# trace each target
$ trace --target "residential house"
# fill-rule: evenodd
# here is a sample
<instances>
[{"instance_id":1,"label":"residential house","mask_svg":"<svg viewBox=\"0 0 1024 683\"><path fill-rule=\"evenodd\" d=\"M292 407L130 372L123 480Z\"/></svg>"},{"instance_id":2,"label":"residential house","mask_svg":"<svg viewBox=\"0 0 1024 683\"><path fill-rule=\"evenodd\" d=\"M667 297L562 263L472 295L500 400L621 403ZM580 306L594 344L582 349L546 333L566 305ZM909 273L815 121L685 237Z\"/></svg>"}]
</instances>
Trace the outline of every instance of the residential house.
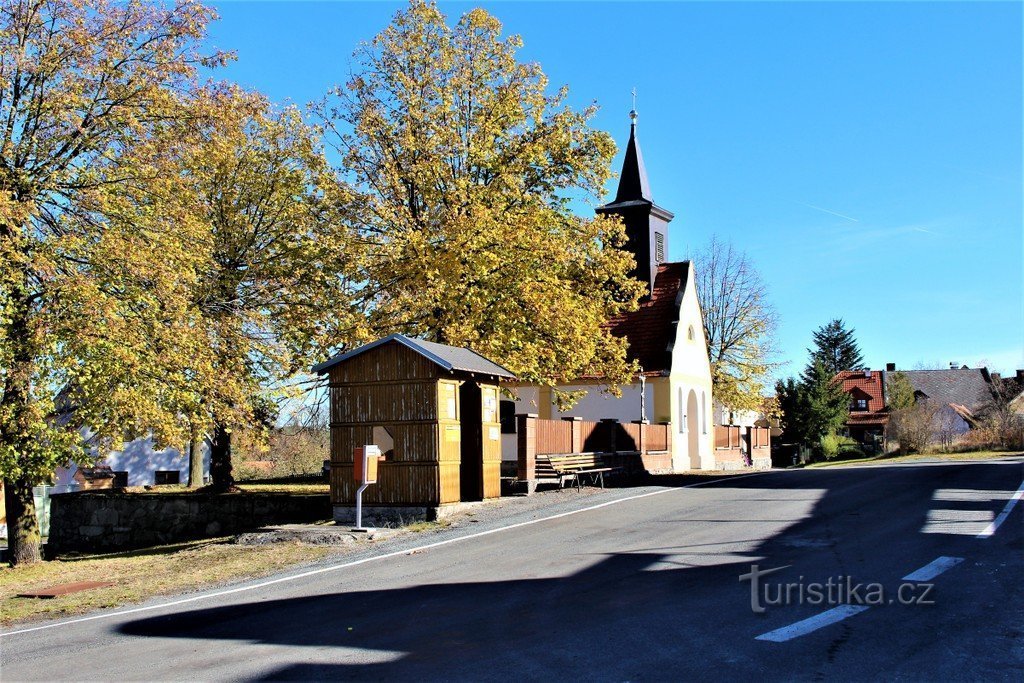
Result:
<instances>
[{"instance_id":1,"label":"residential house","mask_svg":"<svg viewBox=\"0 0 1024 683\"><path fill-rule=\"evenodd\" d=\"M95 452L95 467L80 467L77 463L71 462L55 471L54 482L56 492L94 487L85 483L89 480L85 472L110 472L117 477L111 480L112 485L137 486L186 483L188 479L189 461L184 449L170 448L157 448L152 438L148 436L128 441L119 449L100 454ZM209 472L209 447L204 441L201 447L204 461L204 474ZM88 433L83 430L83 438L88 439Z\"/></svg>"},{"instance_id":2,"label":"residential house","mask_svg":"<svg viewBox=\"0 0 1024 683\"><path fill-rule=\"evenodd\" d=\"M850 396L849 415L845 427L847 435L860 443L874 447L881 445L888 422L888 416L884 372L865 369L840 372L836 377L842 384L842 388Z\"/></svg>"},{"instance_id":3,"label":"residential house","mask_svg":"<svg viewBox=\"0 0 1024 683\"><path fill-rule=\"evenodd\" d=\"M917 400L929 400L939 407L939 412L936 419L946 425L945 429L955 435L960 435L973 428L993 405L994 396L991 377L987 368L969 368L965 366L957 367L951 363L950 369L900 371L910 382ZM894 363L888 363L887 374L897 371Z\"/></svg>"},{"instance_id":4,"label":"residential house","mask_svg":"<svg viewBox=\"0 0 1024 683\"><path fill-rule=\"evenodd\" d=\"M715 459L711 374L700 306L695 288L694 265L691 261L668 262L669 225L674 215L654 202L636 133L636 112L631 112L632 124L615 200L597 209L598 214L620 216L628 233L625 248L633 253L637 265L632 275L646 284L647 292L636 311L622 314L607 323L613 334L627 338L630 358L637 361L641 370L636 381L622 388L622 397L609 396L602 378L583 378L558 386L563 390L588 392L570 411L560 412L549 388L526 385L513 385L518 399L503 406L503 460L516 459L513 413L537 413L541 419L556 419L570 415L587 420L617 419L622 422L643 421L671 423L672 470L714 469Z\"/></svg>"}]
</instances>

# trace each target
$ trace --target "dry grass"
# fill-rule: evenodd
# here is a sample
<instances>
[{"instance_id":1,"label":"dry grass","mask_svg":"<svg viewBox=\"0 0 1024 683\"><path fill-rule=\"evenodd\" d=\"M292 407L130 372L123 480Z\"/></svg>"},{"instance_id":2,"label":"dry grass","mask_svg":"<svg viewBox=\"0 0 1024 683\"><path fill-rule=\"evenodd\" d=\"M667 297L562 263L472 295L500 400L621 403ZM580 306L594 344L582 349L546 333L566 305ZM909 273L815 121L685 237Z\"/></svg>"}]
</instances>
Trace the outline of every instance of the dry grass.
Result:
<instances>
[{"instance_id":1,"label":"dry grass","mask_svg":"<svg viewBox=\"0 0 1024 683\"><path fill-rule=\"evenodd\" d=\"M254 483L240 482L236 485L243 491L253 493L281 493L304 494L330 494L330 487L327 482L319 483L291 483L287 484L279 483Z\"/></svg>"},{"instance_id":2,"label":"dry grass","mask_svg":"<svg viewBox=\"0 0 1024 683\"><path fill-rule=\"evenodd\" d=\"M817 468L830 467L854 464L874 464L881 465L930 460L957 461L986 460L996 458L1019 456L1024 456L1024 452L1014 451L977 451L973 452L959 452L941 453L943 452L911 454L903 456L896 455L892 456L885 455L856 459L814 463L804 466L808 468Z\"/></svg>"},{"instance_id":3,"label":"dry grass","mask_svg":"<svg viewBox=\"0 0 1024 683\"><path fill-rule=\"evenodd\" d=\"M0 567L0 625L4 626L45 618L55 618L79 614L99 608L112 608L145 600L158 595L174 594L202 589L233 580L262 577L301 563L311 562L341 551L335 547L311 546L294 543L278 543L262 546L245 546L228 543L225 539L214 539L115 554L69 558L40 563L29 567ZM49 599L15 597L18 593L78 581L113 581L116 585Z\"/></svg>"},{"instance_id":4,"label":"dry grass","mask_svg":"<svg viewBox=\"0 0 1024 683\"><path fill-rule=\"evenodd\" d=\"M272 481L235 482L237 487L243 492L258 493L325 494L329 494L330 490L329 484L325 481L306 481L295 483L270 480ZM148 488L144 487L126 487L124 492L144 495L196 493L206 493L205 489L191 489L183 485L162 485Z\"/></svg>"}]
</instances>

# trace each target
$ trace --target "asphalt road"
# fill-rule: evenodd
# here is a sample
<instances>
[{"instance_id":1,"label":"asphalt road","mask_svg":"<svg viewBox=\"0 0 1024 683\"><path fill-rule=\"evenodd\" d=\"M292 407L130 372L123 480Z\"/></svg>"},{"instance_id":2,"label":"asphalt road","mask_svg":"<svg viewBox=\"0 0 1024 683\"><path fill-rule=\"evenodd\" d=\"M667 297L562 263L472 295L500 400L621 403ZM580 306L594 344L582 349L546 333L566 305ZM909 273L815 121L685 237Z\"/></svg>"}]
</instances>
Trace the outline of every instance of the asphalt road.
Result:
<instances>
[{"instance_id":1,"label":"asphalt road","mask_svg":"<svg viewBox=\"0 0 1024 683\"><path fill-rule=\"evenodd\" d=\"M101 680L354 679L395 680L662 680L686 678L974 680L1024 680L1024 501L1004 514L1022 485L1024 463L1020 460L788 471L730 479L695 488L617 489L579 499L560 508L555 519L538 519L551 511L404 541L337 564L243 586L236 592L205 594L180 604L151 604L140 610L29 631L11 631L0 637L0 675L5 681L26 679ZM831 603L810 604L812 585L861 585L870 594L834 595ZM762 570L786 567L761 579L763 613L753 612L750 580L739 580L754 564ZM791 583L789 604L764 604L782 598Z\"/></svg>"}]
</instances>

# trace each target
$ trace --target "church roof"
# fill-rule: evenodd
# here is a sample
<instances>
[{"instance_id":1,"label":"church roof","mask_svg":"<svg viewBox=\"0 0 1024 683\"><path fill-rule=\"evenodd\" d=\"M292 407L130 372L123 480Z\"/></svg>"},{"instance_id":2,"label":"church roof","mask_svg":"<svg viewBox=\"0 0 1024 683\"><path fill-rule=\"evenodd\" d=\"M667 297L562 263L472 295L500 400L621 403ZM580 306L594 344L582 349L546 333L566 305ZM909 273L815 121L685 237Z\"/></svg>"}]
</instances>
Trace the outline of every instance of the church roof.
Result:
<instances>
[{"instance_id":1,"label":"church roof","mask_svg":"<svg viewBox=\"0 0 1024 683\"><path fill-rule=\"evenodd\" d=\"M663 263L658 266L652 295L640 303L637 310L621 314L611 319L606 325L615 336L626 338L628 343L628 358L637 360L646 376L667 374L671 370L672 350L675 343L681 303L689 273L690 261Z\"/></svg>"}]
</instances>

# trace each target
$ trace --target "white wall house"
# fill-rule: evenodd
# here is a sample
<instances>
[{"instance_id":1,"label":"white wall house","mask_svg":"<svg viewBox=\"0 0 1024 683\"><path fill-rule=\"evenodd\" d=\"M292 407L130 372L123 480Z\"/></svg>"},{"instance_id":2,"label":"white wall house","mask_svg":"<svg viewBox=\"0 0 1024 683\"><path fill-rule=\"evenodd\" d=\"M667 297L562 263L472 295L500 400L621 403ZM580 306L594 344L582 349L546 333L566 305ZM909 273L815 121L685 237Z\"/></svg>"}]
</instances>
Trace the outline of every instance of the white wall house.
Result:
<instances>
[{"instance_id":1,"label":"white wall house","mask_svg":"<svg viewBox=\"0 0 1024 683\"><path fill-rule=\"evenodd\" d=\"M122 449L111 451L105 455L97 458L95 464L109 466L115 472L127 472L128 486L142 486L155 484L156 472L178 472L181 484L187 483L189 466L188 455L175 448L156 449L152 437L144 437L125 443ZM66 467L57 467L55 474L55 486L65 487L74 482L74 475L78 468L77 463L71 463ZM204 441L201 447L204 461L204 476L209 470L209 447ZM67 490L59 487L58 491Z\"/></svg>"},{"instance_id":2,"label":"white wall house","mask_svg":"<svg viewBox=\"0 0 1024 683\"><path fill-rule=\"evenodd\" d=\"M627 236L626 249L633 252L637 265L633 276L647 284L647 294L636 311L620 315L608 323L612 333L628 340L630 358L638 361L644 378L622 388L621 398L606 394L601 378L590 378L558 387L567 390L586 390L586 396L563 414L553 402L551 389L525 385L511 387L518 396L513 411L535 413L542 419L555 419L570 415L593 421L614 417L623 423L642 419L672 424L672 461L674 471L715 468L712 383L702 317L695 285L693 262L668 262L668 225L674 215L653 202L636 134L635 111L615 201L598 208L598 213L618 216L625 225ZM503 460L516 459L516 434L506 433L503 437Z\"/></svg>"}]
</instances>

